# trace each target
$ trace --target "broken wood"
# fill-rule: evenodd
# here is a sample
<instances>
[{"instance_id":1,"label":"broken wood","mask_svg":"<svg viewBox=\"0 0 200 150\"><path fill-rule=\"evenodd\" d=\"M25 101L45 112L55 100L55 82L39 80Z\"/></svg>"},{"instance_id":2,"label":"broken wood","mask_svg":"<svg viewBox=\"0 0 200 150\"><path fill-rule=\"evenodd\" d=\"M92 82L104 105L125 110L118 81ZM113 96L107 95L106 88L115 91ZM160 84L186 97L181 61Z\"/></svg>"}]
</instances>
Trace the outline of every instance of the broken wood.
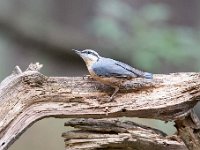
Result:
<instances>
[{"instance_id":1,"label":"broken wood","mask_svg":"<svg viewBox=\"0 0 200 150\"><path fill-rule=\"evenodd\" d=\"M151 118L165 120L176 120L180 118L184 118L196 104L200 98L200 73L176 73L167 75L155 74L153 80L138 78L125 82L121 89L117 94L114 101L110 102L105 102L109 99L109 95L113 89L109 87L87 78L77 77L47 77L39 72L41 66L38 62L29 66L27 70L23 72L19 67L16 67L12 74L2 81L0 85L0 150L4 150L10 146L25 130L35 122L45 117L56 117L60 118L64 117L71 118L111 118L124 116L131 117Z\"/></svg>"},{"instance_id":2,"label":"broken wood","mask_svg":"<svg viewBox=\"0 0 200 150\"><path fill-rule=\"evenodd\" d=\"M124 122L114 119L74 119L65 123L66 126L71 126L79 129L78 130L70 131L63 133L62 135L65 139L66 150L93 150L97 149L106 150L112 150L116 149L121 150L136 150L134 149L143 150L147 150L145 149L154 150L187 150L187 149L183 142L172 140L167 138L165 133L156 129L151 128L146 126L137 124L133 122L128 121L124 121Z\"/></svg>"},{"instance_id":3,"label":"broken wood","mask_svg":"<svg viewBox=\"0 0 200 150\"><path fill-rule=\"evenodd\" d=\"M176 125L175 125L178 131L178 134L179 136L184 142L187 146L189 150L200 150L200 122L198 117L193 110L191 110L190 114L184 118L181 118L175 121Z\"/></svg>"}]
</instances>

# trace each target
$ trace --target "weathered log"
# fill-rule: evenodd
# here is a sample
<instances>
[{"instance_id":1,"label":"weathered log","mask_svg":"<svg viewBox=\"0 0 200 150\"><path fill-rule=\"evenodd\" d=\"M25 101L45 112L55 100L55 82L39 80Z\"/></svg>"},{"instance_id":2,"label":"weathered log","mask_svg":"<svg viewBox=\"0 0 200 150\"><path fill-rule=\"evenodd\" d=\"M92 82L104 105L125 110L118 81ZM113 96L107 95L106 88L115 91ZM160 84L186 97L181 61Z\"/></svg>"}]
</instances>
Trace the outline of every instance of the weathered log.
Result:
<instances>
[{"instance_id":1,"label":"weathered log","mask_svg":"<svg viewBox=\"0 0 200 150\"><path fill-rule=\"evenodd\" d=\"M136 150L134 149L145 150L147 149L152 150L187 150L187 149L183 142L172 140L167 138L165 133L156 129L151 128L146 126L137 124L133 122L127 121L122 122L118 120L114 119L105 119L74 119L65 123L66 126L70 126L80 129L78 130L65 132L62 135L65 139L66 150L94 150L98 149L105 150Z\"/></svg>"},{"instance_id":2,"label":"weathered log","mask_svg":"<svg viewBox=\"0 0 200 150\"><path fill-rule=\"evenodd\" d=\"M38 64L32 64L27 70L23 72L17 66L15 71L0 84L0 149L5 149L9 146L32 124L38 120L47 117L55 117L94 118L110 118L123 116L132 117L136 117L151 118L165 120L177 120L178 118L186 116L199 100L200 96L200 73L176 73L168 75L154 75L154 79L150 80L138 78L125 82L120 91L116 96L115 101L109 102L105 102L109 99L109 95L113 89L107 86L98 83L88 78L76 77L49 77L42 75L38 70L42 67Z\"/></svg>"},{"instance_id":3,"label":"weathered log","mask_svg":"<svg viewBox=\"0 0 200 150\"><path fill-rule=\"evenodd\" d=\"M186 117L181 119L181 118L175 121L176 124L175 125L178 131L178 134L179 136L184 142L187 146L189 150L200 150L200 122L198 116L193 112L195 111L191 111L190 115L186 116Z\"/></svg>"}]
</instances>

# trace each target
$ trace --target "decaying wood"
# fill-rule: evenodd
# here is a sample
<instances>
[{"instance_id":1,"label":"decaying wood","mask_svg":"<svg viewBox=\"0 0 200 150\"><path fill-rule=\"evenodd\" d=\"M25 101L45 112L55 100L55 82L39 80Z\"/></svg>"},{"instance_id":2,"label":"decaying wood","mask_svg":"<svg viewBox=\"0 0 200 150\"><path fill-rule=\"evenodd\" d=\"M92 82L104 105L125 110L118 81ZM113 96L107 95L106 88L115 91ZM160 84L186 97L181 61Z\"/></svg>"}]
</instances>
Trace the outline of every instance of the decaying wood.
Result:
<instances>
[{"instance_id":1,"label":"decaying wood","mask_svg":"<svg viewBox=\"0 0 200 150\"><path fill-rule=\"evenodd\" d=\"M66 126L70 126L80 129L78 130L65 132L62 136L65 138L65 142L66 150L94 150L98 149L105 150L112 150L116 149L121 150L148 150L146 149L153 150L187 150L187 149L183 142L176 141L166 138L166 134L161 131L145 126L141 125L128 121L122 122L118 120L98 119L74 119L65 123Z\"/></svg>"},{"instance_id":2,"label":"decaying wood","mask_svg":"<svg viewBox=\"0 0 200 150\"><path fill-rule=\"evenodd\" d=\"M110 102L106 102L109 98L109 94L111 94L113 89L107 86L105 86L87 78L77 77L49 77L42 75L38 70L42 67L38 64L32 64L25 72L21 71L19 67L16 67L12 74L2 81L0 85L0 149L5 149L17 139L27 128L36 121L45 117L68 117L81 118L110 118L123 116L132 117L138 117L151 118L165 120L177 120L178 118L186 116L199 100L200 96L200 73L177 73L166 75L154 75L154 79L152 80L143 79L139 78L128 81L123 85L120 92L116 96L114 101Z\"/></svg>"},{"instance_id":3,"label":"decaying wood","mask_svg":"<svg viewBox=\"0 0 200 150\"><path fill-rule=\"evenodd\" d=\"M178 134L180 137L184 142L187 146L189 150L200 150L200 122L198 116L193 112L195 111L191 111L189 115L184 118L181 119L181 118L175 121L177 130L178 130Z\"/></svg>"}]
</instances>

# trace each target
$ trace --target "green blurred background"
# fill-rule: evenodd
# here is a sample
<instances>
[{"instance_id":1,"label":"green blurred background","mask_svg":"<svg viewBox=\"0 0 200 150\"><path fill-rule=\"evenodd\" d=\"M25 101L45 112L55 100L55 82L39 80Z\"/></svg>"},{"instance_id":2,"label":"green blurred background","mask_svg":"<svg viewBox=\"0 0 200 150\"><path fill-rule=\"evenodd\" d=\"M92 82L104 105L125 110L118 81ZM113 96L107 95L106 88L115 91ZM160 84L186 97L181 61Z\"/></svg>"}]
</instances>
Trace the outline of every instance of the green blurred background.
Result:
<instances>
[{"instance_id":1,"label":"green blurred background","mask_svg":"<svg viewBox=\"0 0 200 150\"><path fill-rule=\"evenodd\" d=\"M157 0L75 0L0 0L0 80L2 80L11 73L15 65L19 65L24 70L30 63L39 61L45 67L40 71L44 74L50 76L82 76L88 73L82 60L71 51L72 48L79 49L83 49L88 48L97 50L102 55L126 62L137 68L151 72L156 73L187 72L198 72L200 69L200 53L199 49L200 41L200 0L162 0L162 2ZM47 149L51 150L58 149L64 149L64 143L61 137L61 133L71 128L64 128L64 123L67 119L58 119L51 118L44 119L36 123L23 134L8 150L22 150ZM161 129L169 134L175 133L175 129L172 123L166 124L160 121L148 120L141 120L137 118L133 120Z\"/></svg>"}]
</instances>

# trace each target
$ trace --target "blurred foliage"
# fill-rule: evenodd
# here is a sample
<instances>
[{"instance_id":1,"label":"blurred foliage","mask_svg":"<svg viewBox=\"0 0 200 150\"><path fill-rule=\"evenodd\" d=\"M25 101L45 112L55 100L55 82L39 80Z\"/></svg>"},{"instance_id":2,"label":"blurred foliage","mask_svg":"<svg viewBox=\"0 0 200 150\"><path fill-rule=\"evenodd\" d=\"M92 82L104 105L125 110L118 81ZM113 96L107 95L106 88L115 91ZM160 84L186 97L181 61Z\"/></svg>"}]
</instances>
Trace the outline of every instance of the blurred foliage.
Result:
<instances>
[{"instance_id":1,"label":"blurred foliage","mask_svg":"<svg viewBox=\"0 0 200 150\"><path fill-rule=\"evenodd\" d=\"M11 48L9 41L8 41L6 36L1 32L0 33L0 65L1 63L0 68L0 80L1 80L7 76L9 75L7 70L8 70L9 67L8 67L11 63L9 62L10 58L9 60L10 55L10 51L7 50Z\"/></svg>"},{"instance_id":2,"label":"blurred foliage","mask_svg":"<svg viewBox=\"0 0 200 150\"><path fill-rule=\"evenodd\" d=\"M185 66L191 70L198 70L200 67L200 62L198 58L200 54L198 50L200 37L196 30L189 27L167 24L171 16L170 13L170 8L165 4L160 3L144 5L139 8L135 8L122 1L117 0L113 0L107 1L103 0L98 3L97 7L99 15L92 20L90 27L93 33L97 36L101 38L105 38L112 42L113 44L121 50L126 50L132 57L132 62L137 64L141 67L145 69L157 71L162 70L163 66L166 62L171 65L170 68L179 68ZM184 68L181 70L185 71Z\"/></svg>"},{"instance_id":3,"label":"blurred foliage","mask_svg":"<svg viewBox=\"0 0 200 150\"><path fill-rule=\"evenodd\" d=\"M8 149L11 150L46 150L44 149L53 150L60 150L64 149L64 145L63 138L61 138L61 136L62 132L70 130L72 130L72 128L70 127L64 127L63 123L67 121L67 119L61 119L49 118L47 119L43 119L40 121L39 121L28 129L25 133L23 133L21 137Z\"/></svg>"}]
</instances>

